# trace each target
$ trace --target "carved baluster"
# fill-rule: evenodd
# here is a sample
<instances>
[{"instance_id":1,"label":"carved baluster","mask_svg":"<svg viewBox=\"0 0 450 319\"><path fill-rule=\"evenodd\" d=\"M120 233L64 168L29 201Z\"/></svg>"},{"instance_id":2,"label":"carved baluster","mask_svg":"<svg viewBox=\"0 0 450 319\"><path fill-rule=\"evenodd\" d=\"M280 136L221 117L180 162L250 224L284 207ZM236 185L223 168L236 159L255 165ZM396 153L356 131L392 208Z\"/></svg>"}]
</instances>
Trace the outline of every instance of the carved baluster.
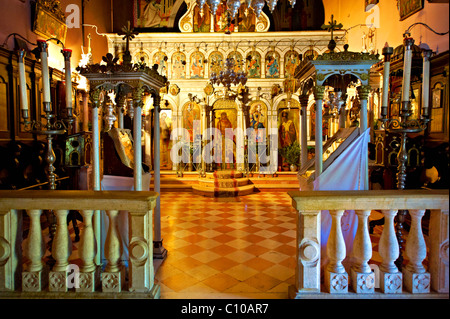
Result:
<instances>
[{"instance_id":1,"label":"carved baluster","mask_svg":"<svg viewBox=\"0 0 450 319\"><path fill-rule=\"evenodd\" d=\"M44 273L44 264L42 260L45 251L45 247L42 235L42 231L40 221L40 217L42 213L42 210L29 210L27 213L30 219L30 226L28 238L28 245L26 255L30 262L28 265L27 270L22 273L22 291L32 292L41 291L46 284L46 277Z\"/></svg>"},{"instance_id":2,"label":"carved baluster","mask_svg":"<svg viewBox=\"0 0 450 319\"><path fill-rule=\"evenodd\" d=\"M120 292L123 282L123 273L120 261L120 258L122 254L122 249L120 235L118 228L118 216L119 212L120 211L116 210L105 211L109 218L109 226L107 235L105 243L105 256L108 261L104 271L101 276L102 284L102 292Z\"/></svg>"},{"instance_id":3,"label":"carved baluster","mask_svg":"<svg viewBox=\"0 0 450 319\"><path fill-rule=\"evenodd\" d=\"M97 275L96 266L94 260L96 253L96 243L94 231L92 222L94 211L92 210L82 210L81 213L83 217L84 225L84 229L80 240L79 247L79 256L82 261L82 264L80 268L80 273L79 288L76 289L77 292L94 292L98 280Z\"/></svg>"},{"instance_id":4,"label":"carved baluster","mask_svg":"<svg viewBox=\"0 0 450 319\"><path fill-rule=\"evenodd\" d=\"M331 210L330 214L332 218L332 223L327 245L327 253L330 260L325 269L325 286L328 292L333 293L348 293L348 275L342 263L346 256L346 247L341 228L341 219L344 213L344 210Z\"/></svg>"},{"instance_id":5,"label":"carved baluster","mask_svg":"<svg viewBox=\"0 0 450 319\"><path fill-rule=\"evenodd\" d=\"M429 264L429 271L431 275L431 286L432 290L441 293L449 293L449 210L431 210L429 230L430 245Z\"/></svg>"},{"instance_id":6,"label":"carved baluster","mask_svg":"<svg viewBox=\"0 0 450 319\"><path fill-rule=\"evenodd\" d=\"M56 262L52 270L49 275L49 291L66 292L68 289L67 281L68 269L69 264L68 259L71 253L72 243L69 234L67 224L67 216L70 210L55 210L57 222L56 231L52 245L52 255Z\"/></svg>"},{"instance_id":7,"label":"carved baluster","mask_svg":"<svg viewBox=\"0 0 450 319\"><path fill-rule=\"evenodd\" d=\"M394 222L397 210L383 210L382 212L384 216L384 225L379 244L379 253L383 260L380 266L380 288L383 293L402 293L402 274L398 269L395 262L399 256L399 244L396 236Z\"/></svg>"},{"instance_id":8,"label":"carved baluster","mask_svg":"<svg viewBox=\"0 0 450 319\"><path fill-rule=\"evenodd\" d=\"M409 262L403 271L405 287L410 293L430 293L430 274L427 272L422 263L426 256L426 245L422 231L421 220L426 210L411 210L409 211L411 218L411 225L405 248L405 253L409 260Z\"/></svg>"},{"instance_id":9,"label":"carved baluster","mask_svg":"<svg viewBox=\"0 0 450 319\"><path fill-rule=\"evenodd\" d=\"M355 212L358 217L358 226L352 249L352 256L354 260L354 263L351 268L351 279L353 288L356 293L374 293L375 283L375 276L368 263L372 256L372 247L368 227L368 219L371 212L370 210L357 210Z\"/></svg>"},{"instance_id":10,"label":"carved baluster","mask_svg":"<svg viewBox=\"0 0 450 319\"><path fill-rule=\"evenodd\" d=\"M297 243L296 262L295 285L290 287L289 288L289 292L290 298L302 298L302 294L314 292L320 293L320 231L321 211L299 211L296 224L297 226Z\"/></svg>"}]
</instances>

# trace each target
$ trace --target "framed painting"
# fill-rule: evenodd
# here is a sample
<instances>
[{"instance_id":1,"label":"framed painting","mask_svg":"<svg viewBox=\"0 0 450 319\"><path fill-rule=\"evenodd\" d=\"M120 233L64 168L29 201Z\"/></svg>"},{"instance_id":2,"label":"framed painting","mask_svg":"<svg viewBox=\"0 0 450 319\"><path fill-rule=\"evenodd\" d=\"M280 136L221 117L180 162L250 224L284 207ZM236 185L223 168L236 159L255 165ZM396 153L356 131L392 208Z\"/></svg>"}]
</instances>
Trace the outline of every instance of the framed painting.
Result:
<instances>
[{"instance_id":1,"label":"framed painting","mask_svg":"<svg viewBox=\"0 0 450 319\"><path fill-rule=\"evenodd\" d=\"M65 42L67 30L67 26L64 19L57 15L57 12L52 12L42 5L41 3L37 2L35 9L35 13L33 27L32 31L41 36L47 39L51 38L55 38L59 40L64 44Z\"/></svg>"},{"instance_id":2,"label":"framed painting","mask_svg":"<svg viewBox=\"0 0 450 319\"><path fill-rule=\"evenodd\" d=\"M177 2L174 0L163 1L159 0L134 0L134 28L173 28L176 14L181 2Z\"/></svg>"},{"instance_id":3,"label":"framed painting","mask_svg":"<svg viewBox=\"0 0 450 319\"><path fill-rule=\"evenodd\" d=\"M424 0L398 0L398 8L400 16L400 21L401 21L407 18L417 12L424 8Z\"/></svg>"}]
</instances>

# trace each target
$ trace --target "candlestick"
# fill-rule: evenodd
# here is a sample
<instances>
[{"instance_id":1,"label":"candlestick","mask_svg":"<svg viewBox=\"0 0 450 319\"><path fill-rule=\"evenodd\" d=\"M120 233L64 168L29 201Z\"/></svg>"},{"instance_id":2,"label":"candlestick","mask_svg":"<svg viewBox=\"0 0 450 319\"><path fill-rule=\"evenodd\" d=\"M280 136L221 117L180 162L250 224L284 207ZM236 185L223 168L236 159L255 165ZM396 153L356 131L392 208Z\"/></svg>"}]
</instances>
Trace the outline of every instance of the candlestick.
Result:
<instances>
[{"instance_id":1,"label":"candlestick","mask_svg":"<svg viewBox=\"0 0 450 319\"><path fill-rule=\"evenodd\" d=\"M50 109L51 111L50 84L49 74L48 63L48 54L47 50L48 46L47 42L42 40L38 40L37 43L41 53L40 53L42 72L43 93L44 97L43 98L44 106Z\"/></svg>"},{"instance_id":2,"label":"candlestick","mask_svg":"<svg viewBox=\"0 0 450 319\"><path fill-rule=\"evenodd\" d=\"M26 120L28 119L28 113L29 109L27 95L26 83L25 70L24 58L26 54L25 49L24 51L23 49L18 51L18 58L19 78L20 96L20 100L21 104L20 105L22 113L23 118Z\"/></svg>"},{"instance_id":3,"label":"candlestick","mask_svg":"<svg viewBox=\"0 0 450 319\"><path fill-rule=\"evenodd\" d=\"M406 112L409 110L410 90L411 67L412 59L412 52L411 48L414 43L413 39L409 37L405 37L404 42L405 51L404 54L404 66L403 70L402 91L402 112Z\"/></svg>"},{"instance_id":4,"label":"candlestick","mask_svg":"<svg viewBox=\"0 0 450 319\"><path fill-rule=\"evenodd\" d=\"M390 62L390 58L393 53L393 48L388 46L387 42L386 45L383 49L382 52L385 58L384 61L383 85L382 94L382 99L381 114L383 118L387 116L388 103L389 91L389 84Z\"/></svg>"},{"instance_id":5,"label":"candlestick","mask_svg":"<svg viewBox=\"0 0 450 319\"><path fill-rule=\"evenodd\" d=\"M72 52L72 50L68 49L63 49L62 52L64 56L65 64L65 74L66 96L66 104L68 118L72 116L72 91L71 70L71 65L70 60Z\"/></svg>"}]
</instances>

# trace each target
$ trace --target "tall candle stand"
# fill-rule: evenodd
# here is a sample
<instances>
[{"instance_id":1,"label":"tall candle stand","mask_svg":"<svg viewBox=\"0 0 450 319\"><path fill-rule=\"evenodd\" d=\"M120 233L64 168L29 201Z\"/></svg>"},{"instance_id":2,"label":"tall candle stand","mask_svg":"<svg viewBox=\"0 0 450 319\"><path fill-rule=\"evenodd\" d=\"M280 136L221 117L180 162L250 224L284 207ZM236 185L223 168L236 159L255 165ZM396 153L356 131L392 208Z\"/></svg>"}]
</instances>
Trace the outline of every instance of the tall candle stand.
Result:
<instances>
[{"instance_id":1,"label":"tall candle stand","mask_svg":"<svg viewBox=\"0 0 450 319\"><path fill-rule=\"evenodd\" d=\"M422 115L416 119L411 119L410 85L412 54L412 47L414 44L414 39L410 37L408 30L404 35L404 46L405 48L403 73L401 110L398 118L387 118L388 98L388 83L390 60L390 56L393 52L393 47L384 47L382 52L385 57L384 64L384 79L382 96L381 119L378 120L381 122L381 127L390 133L396 133L400 134L400 147L397 158L398 162L397 181L397 188L401 190L405 189L406 171L406 165L408 158L408 154L406 148L407 134L414 133L419 133L425 130L430 120L428 117L428 100L422 106ZM398 240L400 253L396 263L400 270L403 261L402 250L404 242L403 235L403 225L407 211L405 210L399 210L397 216L397 226L396 235ZM428 62L432 51L426 50L423 52L424 60L424 67ZM423 79L424 92L429 87L425 84L429 82L429 75L424 72Z\"/></svg>"},{"instance_id":2,"label":"tall candle stand","mask_svg":"<svg viewBox=\"0 0 450 319\"><path fill-rule=\"evenodd\" d=\"M53 148L53 141L56 136L65 134L71 127L74 120L71 105L71 95L70 98L70 105L67 105L67 118L63 120L56 117L52 110L52 106L50 98L50 82L48 70L47 52L48 46L47 41L38 41L38 45L41 55L42 74L44 99L43 104L45 114L41 116L43 121L29 119L28 103L26 100L26 94L22 94L21 99L22 103L21 110L24 128L25 131L33 134L45 136L47 143L47 150L45 158L47 165L47 174L49 185L49 189L53 190L56 189L56 177L54 164L55 160L55 154ZM70 60L71 50L65 49L62 51L66 61L66 87L71 87L70 72ZM18 53L19 65L24 63L25 51L21 49ZM21 92L25 86L23 74L19 77L20 82ZM69 71L69 78L67 76Z\"/></svg>"}]
</instances>

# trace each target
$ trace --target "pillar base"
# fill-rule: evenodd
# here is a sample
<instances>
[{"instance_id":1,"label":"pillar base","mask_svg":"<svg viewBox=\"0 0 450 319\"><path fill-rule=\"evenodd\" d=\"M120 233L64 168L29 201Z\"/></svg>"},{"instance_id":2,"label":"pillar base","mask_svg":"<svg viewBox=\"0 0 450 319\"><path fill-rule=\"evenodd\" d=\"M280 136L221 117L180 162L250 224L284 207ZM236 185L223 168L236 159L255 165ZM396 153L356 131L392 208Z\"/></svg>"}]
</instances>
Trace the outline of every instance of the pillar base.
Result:
<instances>
[{"instance_id":1,"label":"pillar base","mask_svg":"<svg viewBox=\"0 0 450 319\"><path fill-rule=\"evenodd\" d=\"M67 292L68 290L67 278L68 272L66 271L51 271L49 274L49 291L52 292Z\"/></svg>"},{"instance_id":2,"label":"pillar base","mask_svg":"<svg viewBox=\"0 0 450 319\"><path fill-rule=\"evenodd\" d=\"M22 272L22 291L25 292L38 292L43 291L43 289L47 286L48 282L48 269L44 268L42 271L32 272L26 271Z\"/></svg>"},{"instance_id":3,"label":"pillar base","mask_svg":"<svg viewBox=\"0 0 450 319\"><path fill-rule=\"evenodd\" d=\"M74 289L77 292L95 292L97 287L100 283L100 269L98 266L95 271L89 272L80 272L79 276L79 287Z\"/></svg>"},{"instance_id":4,"label":"pillar base","mask_svg":"<svg viewBox=\"0 0 450 319\"><path fill-rule=\"evenodd\" d=\"M401 272L393 273L388 273L381 271L380 272L380 288L383 293L389 293L387 294L396 293L402 293L403 277L403 276Z\"/></svg>"},{"instance_id":5,"label":"pillar base","mask_svg":"<svg viewBox=\"0 0 450 319\"><path fill-rule=\"evenodd\" d=\"M408 270L409 269L404 269L403 271L404 281L404 285L407 291L413 293L430 293L430 288L431 280L430 273L427 272L423 273L414 273Z\"/></svg>"},{"instance_id":6,"label":"pillar base","mask_svg":"<svg viewBox=\"0 0 450 319\"><path fill-rule=\"evenodd\" d=\"M167 256L167 249L164 248L162 242L162 238L161 241L153 241L153 258L158 259L165 259Z\"/></svg>"},{"instance_id":7,"label":"pillar base","mask_svg":"<svg viewBox=\"0 0 450 319\"><path fill-rule=\"evenodd\" d=\"M362 293L374 293L375 289L375 275L373 272L367 273L361 273L351 269L350 274L351 272L351 284L354 292L361 294Z\"/></svg>"},{"instance_id":8,"label":"pillar base","mask_svg":"<svg viewBox=\"0 0 450 319\"><path fill-rule=\"evenodd\" d=\"M348 293L348 275L346 272L342 273L336 273L330 272L326 269L324 272L324 277L325 287L327 292L335 294L338 293Z\"/></svg>"},{"instance_id":9,"label":"pillar base","mask_svg":"<svg viewBox=\"0 0 450 319\"><path fill-rule=\"evenodd\" d=\"M121 292L124 284L125 282L125 276L124 267L123 267L117 272L104 272L101 274L102 292Z\"/></svg>"}]
</instances>

